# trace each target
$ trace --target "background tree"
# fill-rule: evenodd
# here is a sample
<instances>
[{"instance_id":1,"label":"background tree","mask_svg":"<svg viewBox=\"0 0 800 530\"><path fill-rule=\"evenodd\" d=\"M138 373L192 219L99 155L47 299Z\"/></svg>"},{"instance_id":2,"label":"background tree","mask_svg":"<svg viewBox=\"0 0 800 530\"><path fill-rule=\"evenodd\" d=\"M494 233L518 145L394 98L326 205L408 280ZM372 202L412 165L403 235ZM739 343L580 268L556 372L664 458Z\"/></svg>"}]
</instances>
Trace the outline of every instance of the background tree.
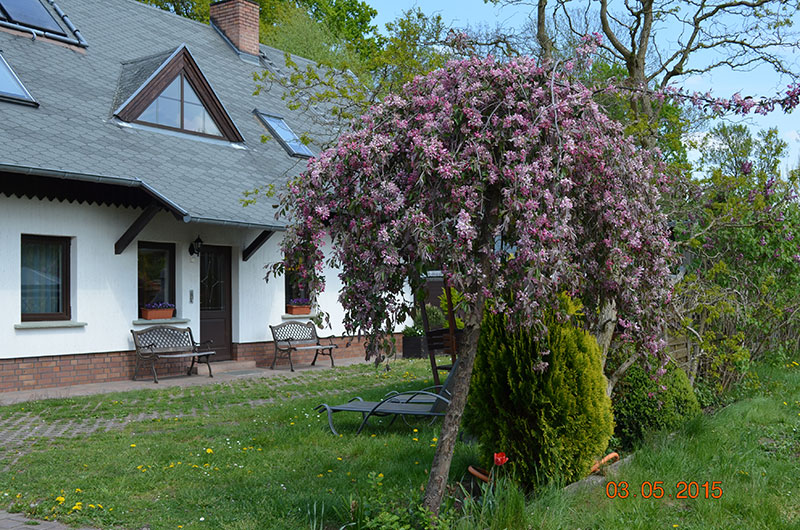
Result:
<instances>
[{"instance_id":1,"label":"background tree","mask_svg":"<svg viewBox=\"0 0 800 530\"><path fill-rule=\"evenodd\" d=\"M676 288L675 307L679 319L674 326L687 337L689 378L693 383L700 377L718 393L740 379L748 370L752 361L795 341L799 327L800 291L797 286L800 279L800 218L796 190L796 175L781 176L779 166L788 145L778 138L776 129L765 130L753 137L746 126L720 124L702 140L700 167L705 174L690 182L684 193L683 211L672 213L677 221L674 231L677 245L685 257Z\"/></svg>"},{"instance_id":2,"label":"background tree","mask_svg":"<svg viewBox=\"0 0 800 530\"><path fill-rule=\"evenodd\" d=\"M670 246L665 219L658 209L659 164L625 137L622 128L602 114L590 91L564 74L542 68L523 58L503 64L489 58L456 61L406 84L401 95L388 95L354 123L354 131L343 134L335 146L319 155L282 198L282 212L294 221L283 243L286 263L302 263L299 273L313 293L324 289L322 245L328 236L333 241L328 263L340 269L343 285L339 298L345 310L344 324L349 334L365 333L369 354L391 345L388 335L407 316L413 301L403 299L407 283L429 270L442 269L450 285L462 292L469 306L459 350L462 356L455 376L453 398L443 424L426 491L425 506L436 512L439 508L466 399L483 313L490 299L492 311L505 313L511 324L545 336L542 308L559 308L558 296L565 291L583 301L589 325L596 325L600 303L614 299L626 337L647 351L652 365L662 365L660 337L669 285ZM283 263L274 265L273 274L283 274ZM536 363L537 370L546 370L547 360Z\"/></svg>"},{"instance_id":3,"label":"background tree","mask_svg":"<svg viewBox=\"0 0 800 530\"><path fill-rule=\"evenodd\" d=\"M362 0L256 0L260 8L260 38L261 42L316 61L328 61L340 54L339 61L351 54L368 60L381 45L382 39L372 21L377 12ZM209 6L212 0L139 0L191 19L207 23L209 19Z\"/></svg>"}]
</instances>

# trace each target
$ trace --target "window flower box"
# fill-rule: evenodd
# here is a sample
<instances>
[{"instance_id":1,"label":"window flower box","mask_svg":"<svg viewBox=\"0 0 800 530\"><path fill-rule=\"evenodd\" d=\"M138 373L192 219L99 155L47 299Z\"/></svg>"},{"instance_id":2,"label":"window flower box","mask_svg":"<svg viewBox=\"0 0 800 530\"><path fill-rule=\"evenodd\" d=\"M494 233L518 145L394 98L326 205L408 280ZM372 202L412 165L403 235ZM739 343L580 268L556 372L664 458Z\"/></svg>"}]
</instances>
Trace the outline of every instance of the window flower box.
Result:
<instances>
[{"instance_id":1,"label":"window flower box","mask_svg":"<svg viewBox=\"0 0 800 530\"><path fill-rule=\"evenodd\" d=\"M175 311L175 307L173 304L165 303L151 303L141 308L141 312L142 318L146 320L167 319L172 318Z\"/></svg>"},{"instance_id":2,"label":"window flower box","mask_svg":"<svg viewBox=\"0 0 800 530\"><path fill-rule=\"evenodd\" d=\"M306 298L296 298L288 301L286 305L286 310L287 314L294 315L303 315L310 314L311 310L311 303L310 299Z\"/></svg>"}]
</instances>

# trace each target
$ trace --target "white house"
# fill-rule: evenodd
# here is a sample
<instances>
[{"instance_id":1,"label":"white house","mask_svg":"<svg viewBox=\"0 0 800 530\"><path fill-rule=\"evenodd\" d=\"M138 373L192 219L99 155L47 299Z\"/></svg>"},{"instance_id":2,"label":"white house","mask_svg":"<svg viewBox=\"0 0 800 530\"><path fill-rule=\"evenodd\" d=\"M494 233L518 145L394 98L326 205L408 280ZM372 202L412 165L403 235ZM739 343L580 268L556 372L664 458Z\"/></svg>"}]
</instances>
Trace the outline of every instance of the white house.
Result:
<instances>
[{"instance_id":1,"label":"white house","mask_svg":"<svg viewBox=\"0 0 800 530\"><path fill-rule=\"evenodd\" d=\"M212 4L210 26L130 0L0 0L0 301L0 391L7 391L132 378L135 359L130 329L142 329L154 322L141 319L140 307L161 301L176 305L174 317L160 322L191 327L196 338L213 340L217 360L272 362L269 325L296 318L286 314L286 301L294 295L282 280L265 282L264 265L281 259L279 246L284 228L267 197L245 208L241 203L244 191L269 184L281 184L298 174L317 147L302 145L293 131L314 131L314 123L298 112L288 110L275 89L254 95L253 73L267 69L279 75L284 53L258 44L258 5L248 0L222 0ZM334 334L342 333L336 274L331 273L319 307L332 315ZM364 355L359 344L337 351L337 358ZM262 134L275 139L262 143Z\"/></svg>"}]
</instances>

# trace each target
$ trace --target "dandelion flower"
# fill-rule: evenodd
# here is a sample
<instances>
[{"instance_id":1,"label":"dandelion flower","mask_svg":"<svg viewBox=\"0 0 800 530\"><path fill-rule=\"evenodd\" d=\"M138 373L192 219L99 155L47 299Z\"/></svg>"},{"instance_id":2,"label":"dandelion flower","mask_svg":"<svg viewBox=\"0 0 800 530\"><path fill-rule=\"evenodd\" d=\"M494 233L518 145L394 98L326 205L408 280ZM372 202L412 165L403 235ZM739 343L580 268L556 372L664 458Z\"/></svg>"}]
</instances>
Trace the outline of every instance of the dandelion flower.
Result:
<instances>
[{"instance_id":1,"label":"dandelion flower","mask_svg":"<svg viewBox=\"0 0 800 530\"><path fill-rule=\"evenodd\" d=\"M211 448L207 448L206 451L207 454L213 454L213 450Z\"/></svg>"},{"instance_id":2,"label":"dandelion flower","mask_svg":"<svg viewBox=\"0 0 800 530\"><path fill-rule=\"evenodd\" d=\"M136 444L130 444L130 447L135 448L136 446Z\"/></svg>"}]
</instances>

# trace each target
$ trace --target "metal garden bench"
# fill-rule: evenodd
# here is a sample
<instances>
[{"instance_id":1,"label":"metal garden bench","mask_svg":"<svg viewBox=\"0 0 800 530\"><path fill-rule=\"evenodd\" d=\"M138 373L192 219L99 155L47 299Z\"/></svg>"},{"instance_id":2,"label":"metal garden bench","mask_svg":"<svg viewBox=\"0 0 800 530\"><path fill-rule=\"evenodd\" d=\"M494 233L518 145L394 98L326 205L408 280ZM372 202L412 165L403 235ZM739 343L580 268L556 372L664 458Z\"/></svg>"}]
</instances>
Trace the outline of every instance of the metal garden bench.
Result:
<instances>
[{"instance_id":1,"label":"metal garden bench","mask_svg":"<svg viewBox=\"0 0 800 530\"><path fill-rule=\"evenodd\" d=\"M134 376L135 381L137 377L140 362L150 363L155 384L158 381L154 363L159 359L192 358L191 365L186 374L190 376L195 363L206 362L209 372L209 377L213 377L209 361L209 357L216 354L208 349L212 341L198 343L194 341L191 328L182 328L165 325L157 325L139 331L131 330L136 350L137 358Z\"/></svg>"},{"instance_id":2,"label":"metal garden bench","mask_svg":"<svg viewBox=\"0 0 800 530\"><path fill-rule=\"evenodd\" d=\"M291 355L293 351L305 351L314 350L315 354L311 366L315 365L318 355L326 355L330 357L332 367L334 366L333 349L337 347L333 340L333 336L323 337L318 336L314 322L303 323L293 322L286 322L275 326L270 325L275 349L275 353L271 369L273 369L278 358L288 357L291 371L294 371ZM329 344L323 344L319 340L328 340Z\"/></svg>"}]
</instances>

